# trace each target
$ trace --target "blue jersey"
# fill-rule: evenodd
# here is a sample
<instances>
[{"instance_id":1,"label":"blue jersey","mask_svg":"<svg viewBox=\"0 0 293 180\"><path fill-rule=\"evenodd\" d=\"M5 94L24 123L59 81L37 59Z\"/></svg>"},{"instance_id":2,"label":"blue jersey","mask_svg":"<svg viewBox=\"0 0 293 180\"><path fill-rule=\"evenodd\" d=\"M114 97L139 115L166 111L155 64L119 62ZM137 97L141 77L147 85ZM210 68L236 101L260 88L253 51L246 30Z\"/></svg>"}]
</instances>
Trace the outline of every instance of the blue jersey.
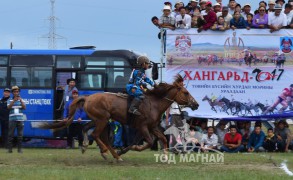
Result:
<instances>
[{"instance_id":1,"label":"blue jersey","mask_svg":"<svg viewBox=\"0 0 293 180\"><path fill-rule=\"evenodd\" d=\"M132 78L131 78L133 82L129 82L126 87L127 93L135 97L139 97L143 95L143 90L142 92L141 86L145 87L148 83L149 84L153 86L154 83L147 77L146 76L145 71L144 69L140 69L138 70L134 70L132 77L133 76ZM134 87L136 90L133 94L132 90Z\"/></svg>"}]
</instances>

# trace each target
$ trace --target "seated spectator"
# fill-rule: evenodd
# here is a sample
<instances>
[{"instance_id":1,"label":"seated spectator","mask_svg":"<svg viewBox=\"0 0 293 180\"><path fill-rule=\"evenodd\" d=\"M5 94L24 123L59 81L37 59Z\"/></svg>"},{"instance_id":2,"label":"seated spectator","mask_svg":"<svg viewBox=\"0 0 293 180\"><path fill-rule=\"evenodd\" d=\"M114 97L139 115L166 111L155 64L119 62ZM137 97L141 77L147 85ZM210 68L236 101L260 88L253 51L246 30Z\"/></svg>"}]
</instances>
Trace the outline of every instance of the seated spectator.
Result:
<instances>
[{"instance_id":1,"label":"seated spectator","mask_svg":"<svg viewBox=\"0 0 293 180\"><path fill-rule=\"evenodd\" d=\"M276 2L275 4L275 0L269 0L268 6L269 8L267 10L267 14L274 13L275 11L275 9L274 9Z\"/></svg>"},{"instance_id":2,"label":"seated spectator","mask_svg":"<svg viewBox=\"0 0 293 180\"><path fill-rule=\"evenodd\" d=\"M163 14L160 18L159 22L159 26L163 28L168 28L172 30L176 29L175 28L175 19L171 14L171 10L170 6L166 5L165 7L164 5Z\"/></svg>"},{"instance_id":3,"label":"seated spectator","mask_svg":"<svg viewBox=\"0 0 293 180\"><path fill-rule=\"evenodd\" d=\"M216 133L218 136L218 142L219 146L223 146L224 144L224 139L225 135L228 131L228 129L225 129L226 125L227 124L223 121L220 121L219 123L219 127L216 128Z\"/></svg>"},{"instance_id":4,"label":"seated spectator","mask_svg":"<svg viewBox=\"0 0 293 180\"><path fill-rule=\"evenodd\" d=\"M228 25L227 24L222 16L219 16L218 19L218 21L214 23L214 24L211 28L211 30L215 30L224 31L228 29Z\"/></svg>"},{"instance_id":5,"label":"seated spectator","mask_svg":"<svg viewBox=\"0 0 293 180\"><path fill-rule=\"evenodd\" d=\"M247 15L250 14L254 14L252 10L251 12L251 5L249 4L245 4L243 8L243 12L241 14L245 21L246 19L247 21Z\"/></svg>"},{"instance_id":6,"label":"seated spectator","mask_svg":"<svg viewBox=\"0 0 293 180\"><path fill-rule=\"evenodd\" d=\"M286 15L287 19L287 25L290 25L291 22L293 17L293 13L292 6L291 5L287 3L285 6L284 13Z\"/></svg>"},{"instance_id":7,"label":"seated spectator","mask_svg":"<svg viewBox=\"0 0 293 180\"><path fill-rule=\"evenodd\" d=\"M247 147L251 133L255 130L251 127L251 123L252 122L248 121L244 123L244 130L243 128L241 132L240 132L242 136L242 145L245 147L243 148L247 148Z\"/></svg>"},{"instance_id":8,"label":"seated spectator","mask_svg":"<svg viewBox=\"0 0 293 180\"><path fill-rule=\"evenodd\" d=\"M237 3L236 4L236 0L229 0L229 5L228 3L229 10L229 14L233 15L235 11Z\"/></svg>"},{"instance_id":9,"label":"seated spectator","mask_svg":"<svg viewBox=\"0 0 293 180\"><path fill-rule=\"evenodd\" d=\"M203 16L206 22L204 25L198 28L198 32L199 34L202 30L206 30L210 29L217 20L217 16L216 15L212 10L212 4L209 0L206 4L206 11L205 9L204 14Z\"/></svg>"},{"instance_id":10,"label":"seated spectator","mask_svg":"<svg viewBox=\"0 0 293 180\"><path fill-rule=\"evenodd\" d=\"M264 132L261 130L261 126L260 125L256 125L253 133L250 135L249 140L247 147L248 148L248 152L262 152L264 151L263 144L265 136Z\"/></svg>"},{"instance_id":11,"label":"seated spectator","mask_svg":"<svg viewBox=\"0 0 293 180\"><path fill-rule=\"evenodd\" d=\"M286 121L284 120L280 120L282 121L279 121L277 126L275 130L275 134L277 137L277 145L278 151L284 152L288 152L289 146L291 142L291 134L290 130L286 127Z\"/></svg>"},{"instance_id":12,"label":"seated spectator","mask_svg":"<svg viewBox=\"0 0 293 180\"><path fill-rule=\"evenodd\" d=\"M214 12L217 14L219 12L221 12L222 8L221 4L217 3L215 3L213 7Z\"/></svg>"},{"instance_id":13,"label":"seated spectator","mask_svg":"<svg viewBox=\"0 0 293 180\"><path fill-rule=\"evenodd\" d=\"M247 13L247 17L246 20L247 18L246 22L249 29L252 28L253 24L253 14L249 13L248 15Z\"/></svg>"},{"instance_id":14,"label":"seated spectator","mask_svg":"<svg viewBox=\"0 0 293 180\"><path fill-rule=\"evenodd\" d=\"M274 10L275 8L275 12L274 13L270 13L268 17L268 25L270 29L270 31L271 33L275 31L278 31L285 26L287 26L287 18L285 14L283 13L281 13L282 7L278 4L276 4Z\"/></svg>"},{"instance_id":15,"label":"seated spectator","mask_svg":"<svg viewBox=\"0 0 293 180\"><path fill-rule=\"evenodd\" d=\"M259 7L258 11L259 13L254 16L253 19L252 24L253 22L253 27L256 28L267 28L268 22L268 14L265 13L265 8L263 7Z\"/></svg>"},{"instance_id":16,"label":"seated spectator","mask_svg":"<svg viewBox=\"0 0 293 180\"><path fill-rule=\"evenodd\" d=\"M198 126L195 127L195 131L197 131L201 133L202 134L206 134L207 132L207 128L206 130L207 126L207 120L202 120L200 123L200 127Z\"/></svg>"},{"instance_id":17,"label":"seated spectator","mask_svg":"<svg viewBox=\"0 0 293 180\"><path fill-rule=\"evenodd\" d=\"M206 23L203 17L200 13L201 12L194 12L194 14L192 18L191 25L192 28L197 28L202 26Z\"/></svg>"},{"instance_id":18,"label":"seated spectator","mask_svg":"<svg viewBox=\"0 0 293 180\"><path fill-rule=\"evenodd\" d=\"M178 28L185 29L189 29L191 26L191 16L187 14L186 15L186 11L185 7L180 7L179 10L180 11L180 15L177 15L176 18L176 27Z\"/></svg>"},{"instance_id":19,"label":"seated spectator","mask_svg":"<svg viewBox=\"0 0 293 180\"><path fill-rule=\"evenodd\" d=\"M234 30L237 29L242 29L247 28L247 25L243 17L241 17L240 13L237 11L235 11L234 15L230 22L230 28Z\"/></svg>"},{"instance_id":20,"label":"seated spectator","mask_svg":"<svg viewBox=\"0 0 293 180\"><path fill-rule=\"evenodd\" d=\"M226 134L225 135L224 140L224 144L221 148L222 151L225 152L234 153L239 152L243 150L243 145L241 145L241 142L242 138L241 134L237 133L237 130L235 125L231 125L230 128L230 132Z\"/></svg>"},{"instance_id":21,"label":"seated spectator","mask_svg":"<svg viewBox=\"0 0 293 180\"><path fill-rule=\"evenodd\" d=\"M218 139L217 135L215 134L214 133L214 128L210 126L207 130L207 134L203 134L201 141L201 150L204 152L208 152L210 148L211 149L217 149Z\"/></svg>"},{"instance_id":22,"label":"seated spectator","mask_svg":"<svg viewBox=\"0 0 293 180\"><path fill-rule=\"evenodd\" d=\"M274 152L276 149L277 138L275 134L274 133L272 128L269 128L267 132L267 135L263 144L263 146L265 149L266 150L269 152Z\"/></svg>"},{"instance_id":23,"label":"seated spectator","mask_svg":"<svg viewBox=\"0 0 293 180\"><path fill-rule=\"evenodd\" d=\"M222 16L224 19L228 26L229 28L230 26L230 22L233 17L232 15L228 13L228 7L224 6L222 9L222 12L218 12L216 15L218 16L216 17Z\"/></svg>"}]
</instances>

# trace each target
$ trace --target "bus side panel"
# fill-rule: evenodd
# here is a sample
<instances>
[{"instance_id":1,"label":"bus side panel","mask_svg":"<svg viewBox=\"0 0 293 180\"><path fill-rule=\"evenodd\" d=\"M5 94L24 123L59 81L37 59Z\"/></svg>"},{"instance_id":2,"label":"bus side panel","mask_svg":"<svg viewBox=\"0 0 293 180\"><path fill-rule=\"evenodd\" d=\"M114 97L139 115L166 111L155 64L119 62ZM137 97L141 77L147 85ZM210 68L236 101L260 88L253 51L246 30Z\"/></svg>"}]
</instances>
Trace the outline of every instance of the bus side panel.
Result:
<instances>
[{"instance_id":1,"label":"bus side panel","mask_svg":"<svg viewBox=\"0 0 293 180\"><path fill-rule=\"evenodd\" d=\"M20 93L21 97L25 102L26 104L26 109L24 112L25 116L26 114L27 121L24 122L25 127L24 128L24 137L33 137L50 138L54 138L52 130L48 130L40 129L37 128L37 125L43 122L53 121L54 101L53 103L54 91L51 89L22 89Z\"/></svg>"}]
</instances>

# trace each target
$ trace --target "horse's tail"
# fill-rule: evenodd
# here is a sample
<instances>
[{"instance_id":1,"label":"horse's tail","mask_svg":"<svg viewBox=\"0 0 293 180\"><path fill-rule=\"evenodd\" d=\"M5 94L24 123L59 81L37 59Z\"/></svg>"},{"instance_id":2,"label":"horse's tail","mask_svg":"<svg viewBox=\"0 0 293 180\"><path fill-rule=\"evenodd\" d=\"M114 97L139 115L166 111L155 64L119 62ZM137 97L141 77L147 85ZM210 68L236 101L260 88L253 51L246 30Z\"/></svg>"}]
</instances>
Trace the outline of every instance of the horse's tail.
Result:
<instances>
[{"instance_id":1,"label":"horse's tail","mask_svg":"<svg viewBox=\"0 0 293 180\"><path fill-rule=\"evenodd\" d=\"M74 119L74 115L76 111L77 108L82 108L86 99L86 97L80 97L76 99L72 101L72 102L69 109L69 116L67 121L63 121L56 123L49 124L49 123L42 124L38 126L39 128L44 129L63 129L67 127L72 123Z\"/></svg>"}]
</instances>

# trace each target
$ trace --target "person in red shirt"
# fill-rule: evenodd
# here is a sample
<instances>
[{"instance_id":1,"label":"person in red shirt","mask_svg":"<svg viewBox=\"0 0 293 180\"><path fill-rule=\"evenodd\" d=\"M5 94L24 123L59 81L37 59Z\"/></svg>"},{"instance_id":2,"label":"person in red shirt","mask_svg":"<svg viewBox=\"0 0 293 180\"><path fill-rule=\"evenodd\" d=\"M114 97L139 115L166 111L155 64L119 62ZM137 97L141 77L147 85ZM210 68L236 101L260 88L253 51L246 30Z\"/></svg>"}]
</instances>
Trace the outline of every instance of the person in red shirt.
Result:
<instances>
[{"instance_id":1,"label":"person in red shirt","mask_svg":"<svg viewBox=\"0 0 293 180\"><path fill-rule=\"evenodd\" d=\"M197 29L198 33L199 33L203 30L207 30L211 28L217 20L217 18L216 14L212 9L212 4L209 0L206 4L206 9L200 13L203 15L203 16L206 23L202 26Z\"/></svg>"},{"instance_id":2,"label":"person in red shirt","mask_svg":"<svg viewBox=\"0 0 293 180\"><path fill-rule=\"evenodd\" d=\"M230 128L230 132L225 134L224 140L224 144L221 148L221 151L225 152L234 153L242 151L244 148L242 144L241 145L242 138L241 134L237 133L237 129L235 125L231 125Z\"/></svg>"}]
</instances>

